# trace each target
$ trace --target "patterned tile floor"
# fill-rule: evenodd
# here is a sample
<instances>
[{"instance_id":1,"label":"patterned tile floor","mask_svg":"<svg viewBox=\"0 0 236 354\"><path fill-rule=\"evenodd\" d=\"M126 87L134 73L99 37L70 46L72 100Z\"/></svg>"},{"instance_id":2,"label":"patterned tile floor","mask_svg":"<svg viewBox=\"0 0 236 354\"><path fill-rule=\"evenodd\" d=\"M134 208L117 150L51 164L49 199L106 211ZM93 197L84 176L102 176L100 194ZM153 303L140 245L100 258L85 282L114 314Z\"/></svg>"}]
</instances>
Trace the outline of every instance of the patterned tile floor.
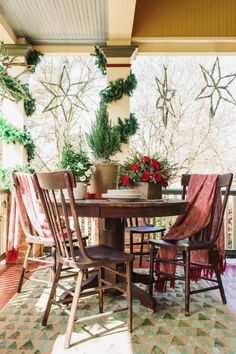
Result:
<instances>
[{"instance_id":1,"label":"patterned tile floor","mask_svg":"<svg viewBox=\"0 0 236 354\"><path fill-rule=\"evenodd\" d=\"M32 353L36 354L45 353L90 353L129 354L164 353L173 354L181 353L185 354L192 353L198 354L205 353L227 353L231 354L236 353L236 341L235 337L236 319L230 310L236 311L236 262L229 265L223 278L229 307L221 305L217 294L207 293L194 296L191 306L192 315L186 319L183 312L183 296L182 285L178 285L175 291L171 290L158 297L158 310L154 315L134 301L134 331L132 335L127 332L126 321L126 314L121 313L97 323L89 323L81 328L75 327L72 340L73 344L70 350L63 351L64 334L68 316L56 309L51 312L47 328L43 329L40 324L42 313L49 290L36 283L28 282L25 286L22 294L16 295L8 304L0 315L0 353ZM6 301L11 297L17 284L14 280L19 275L19 266L11 266L0 270L0 297L4 296ZM97 301L94 297L81 303L82 314L89 315L97 306ZM122 297L114 299L106 298L107 307L120 306L124 301ZM8 285L11 280L11 287L1 288L7 281Z\"/></svg>"}]
</instances>

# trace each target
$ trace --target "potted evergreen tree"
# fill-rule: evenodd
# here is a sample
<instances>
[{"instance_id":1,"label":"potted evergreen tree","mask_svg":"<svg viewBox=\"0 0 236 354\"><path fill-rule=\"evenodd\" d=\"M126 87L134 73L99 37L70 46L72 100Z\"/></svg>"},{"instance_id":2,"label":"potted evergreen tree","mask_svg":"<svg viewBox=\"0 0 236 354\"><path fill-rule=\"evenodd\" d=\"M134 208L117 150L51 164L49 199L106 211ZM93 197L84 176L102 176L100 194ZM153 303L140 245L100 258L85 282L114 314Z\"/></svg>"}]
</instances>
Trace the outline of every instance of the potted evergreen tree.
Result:
<instances>
[{"instance_id":1,"label":"potted evergreen tree","mask_svg":"<svg viewBox=\"0 0 236 354\"><path fill-rule=\"evenodd\" d=\"M90 132L87 136L87 141L92 153L93 157L97 162L95 165L95 171L92 178L90 188L90 193L95 194L99 197L109 189L116 189L118 181L119 165L116 163L111 161L112 156L114 156L120 149L121 140L119 127L116 125L113 126L109 118L107 110L107 106L103 100L100 103L99 109L96 114L96 118L93 124Z\"/></svg>"}]
</instances>

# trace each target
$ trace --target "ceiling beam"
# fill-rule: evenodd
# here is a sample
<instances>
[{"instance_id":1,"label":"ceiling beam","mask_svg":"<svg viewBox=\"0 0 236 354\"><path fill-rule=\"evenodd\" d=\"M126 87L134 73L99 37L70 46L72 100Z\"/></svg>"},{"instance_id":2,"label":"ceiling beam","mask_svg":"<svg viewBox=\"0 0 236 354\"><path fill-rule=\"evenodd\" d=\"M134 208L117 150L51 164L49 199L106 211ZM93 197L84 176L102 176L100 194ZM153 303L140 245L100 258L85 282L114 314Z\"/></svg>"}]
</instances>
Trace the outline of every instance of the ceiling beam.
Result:
<instances>
[{"instance_id":1,"label":"ceiling beam","mask_svg":"<svg viewBox=\"0 0 236 354\"><path fill-rule=\"evenodd\" d=\"M4 44L16 44L17 40L17 38L14 32L10 26L5 19L3 15L4 14L0 14L0 40L4 42Z\"/></svg>"},{"instance_id":2,"label":"ceiling beam","mask_svg":"<svg viewBox=\"0 0 236 354\"><path fill-rule=\"evenodd\" d=\"M131 45L131 39L133 27L134 16L135 12L136 0L118 0L120 1L114 0L108 0L108 38L107 45Z\"/></svg>"},{"instance_id":3,"label":"ceiling beam","mask_svg":"<svg viewBox=\"0 0 236 354\"><path fill-rule=\"evenodd\" d=\"M139 54L146 55L184 55L188 54L195 55L202 55L200 54L209 55L235 55L236 51L236 37L201 37L175 38L168 37L163 38L149 37L150 38L132 37L132 44L138 45L139 49Z\"/></svg>"}]
</instances>

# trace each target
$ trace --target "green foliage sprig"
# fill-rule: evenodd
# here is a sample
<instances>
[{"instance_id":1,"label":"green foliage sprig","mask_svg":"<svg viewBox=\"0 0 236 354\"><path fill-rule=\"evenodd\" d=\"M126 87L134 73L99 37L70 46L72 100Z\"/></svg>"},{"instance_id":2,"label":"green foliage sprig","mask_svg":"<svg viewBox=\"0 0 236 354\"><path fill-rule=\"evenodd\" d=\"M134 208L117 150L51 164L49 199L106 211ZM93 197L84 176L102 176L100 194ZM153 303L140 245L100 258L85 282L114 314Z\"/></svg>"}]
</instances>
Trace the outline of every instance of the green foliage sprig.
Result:
<instances>
[{"instance_id":1,"label":"green foliage sprig","mask_svg":"<svg viewBox=\"0 0 236 354\"><path fill-rule=\"evenodd\" d=\"M135 75L131 73L127 78L126 80L125 80L121 78L114 81L110 81L108 86L103 90L101 91L100 95L102 100L106 103L110 103L114 101L116 101L120 99L125 95L131 96L133 92L137 85L137 81Z\"/></svg>"},{"instance_id":2,"label":"green foliage sprig","mask_svg":"<svg viewBox=\"0 0 236 354\"><path fill-rule=\"evenodd\" d=\"M41 59L41 58L43 55L42 53L36 50L33 50L31 47L27 52L25 56L26 63L28 67L27 69L32 73L36 72L35 71L36 66L40 63Z\"/></svg>"},{"instance_id":3,"label":"green foliage sprig","mask_svg":"<svg viewBox=\"0 0 236 354\"><path fill-rule=\"evenodd\" d=\"M95 63L100 70L103 75L106 75L106 67L107 61L105 56L100 48L95 46L95 54L91 54L91 55L96 57Z\"/></svg>"},{"instance_id":4,"label":"green foliage sprig","mask_svg":"<svg viewBox=\"0 0 236 354\"><path fill-rule=\"evenodd\" d=\"M28 165L24 165L26 166L17 166L10 168L0 168L0 187L4 189L6 189L10 191L12 190L12 183L11 176L13 172L34 173L33 172L35 171Z\"/></svg>"},{"instance_id":5,"label":"green foliage sprig","mask_svg":"<svg viewBox=\"0 0 236 354\"><path fill-rule=\"evenodd\" d=\"M92 151L92 153L96 159L101 160L106 162L109 161L112 156L119 151L120 147L120 134L117 124L116 126L112 126L111 122L108 117L107 106L102 100L100 106L96 114L96 119L92 126L91 130L89 134L87 134L87 138L88 144Z\"/></svg>"},{"instance_id":6,"label":"green foliage sprig","mask_svg":"<svg viewBox=\"0 0 236 354\"><path fill-rule=\"evenodd\" d=\"M0 118L0 140L4 140L7 144L11 143L15 144L18 143L23 145L26 149L28 162L29 162L34 158L35 154L35 145L29 132L24 126L23 130L17 128L13 125L5 120L1 117Z\"/></svg>"},{"instance_id":7,"label":"green foliage sprig","mask_svg":"<svg viewBox=\"0 0 236 354\"><path fill-rule=\"evenodd\" d=\"M127 143L128 141L129 136L131 136L135 134L138 128L138 123L134 113L130 113L130 114L129 118L125 118L124 120L121 120L121 118L118 118L118 127L120 135L120 139L121 143Z\"/></svg>"},{"instance_id":8,"label":"green foliage sprig","mask_svg":"<svg viewBox=\"0 0 236 354\"><path fill-rule=\"evenodd\" d=\"M10 75L7 72L7 70L0 66L0 94L5 97L17 102L23 100L26 114L28 116L32 115L36 109L35 104L35 99L33 99L29 91L29 88L27 84L23 84L18 80L14 78Z\"/></svg>"}]
</instances>

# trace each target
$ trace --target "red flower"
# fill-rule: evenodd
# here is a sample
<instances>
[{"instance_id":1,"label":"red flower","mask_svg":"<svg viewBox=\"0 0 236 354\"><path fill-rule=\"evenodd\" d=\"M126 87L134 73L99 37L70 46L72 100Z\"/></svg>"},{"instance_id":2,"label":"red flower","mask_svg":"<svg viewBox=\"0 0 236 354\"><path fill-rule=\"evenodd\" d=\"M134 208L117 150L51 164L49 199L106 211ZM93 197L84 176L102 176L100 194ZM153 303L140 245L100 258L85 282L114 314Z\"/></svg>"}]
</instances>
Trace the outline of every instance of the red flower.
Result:
<instances>
[{"instance_id":1,"label":"red flower","mask_svg":"<svg viewBox=\"0 0 236 354\"><path fill-rule=\"evenodd\" d=\"M122 183L124 186L128 186L130 181L129 177L126 175L121 175L121 179Z\"/></svg>"},{"instance_id":2,"label":"red flower","mask_svg":"<svg viewBox=\"0 0 236 354\"><path fill-rule=\"evenodd\" d=\"M150 178L150 172L146 171L145 170L142 174L142 178L143 182L149 182Z\"/></svg>"},{"instance_id":3,"label":"red flower","mask_svg":"<svg viewBox=\"0 0 236 354\"><path fill-rule=\"evenodd\" d=\"M131 170L132 171L137 171L139 166L138 163L133 164L130 168Z\"/></svg>"},{"instance_id":4,"label":"red flower","mask_svg":"<svg viewBox=\"0 0 236 354\"><path fill-rule=\"evenodd\" d=\"M153 173L153 174L155 181L160 183L162 181L162 177L160 172L157 171Z\"/></svg>"},{"instance_id":5,"label":"red flower","mask_svg":"<svg viewBox=\"0 0 236 354\"><path fill-rule=\"evenodd\" d=\"M151 158L148 156L143 156L143 160L142 158L143 163L146 163L151 161Z\"/></svg>"},{"instance_id":6,"label":"red flower","mask_svg":"<svg viewBox=\"0 0 236 354\"><path fill-rule=\"evenodd\" d=\"M158 161L159 160L153 159L151 165L152 168L155 169L159 169L160 165Z\"/></svg>"}]
</instances>

